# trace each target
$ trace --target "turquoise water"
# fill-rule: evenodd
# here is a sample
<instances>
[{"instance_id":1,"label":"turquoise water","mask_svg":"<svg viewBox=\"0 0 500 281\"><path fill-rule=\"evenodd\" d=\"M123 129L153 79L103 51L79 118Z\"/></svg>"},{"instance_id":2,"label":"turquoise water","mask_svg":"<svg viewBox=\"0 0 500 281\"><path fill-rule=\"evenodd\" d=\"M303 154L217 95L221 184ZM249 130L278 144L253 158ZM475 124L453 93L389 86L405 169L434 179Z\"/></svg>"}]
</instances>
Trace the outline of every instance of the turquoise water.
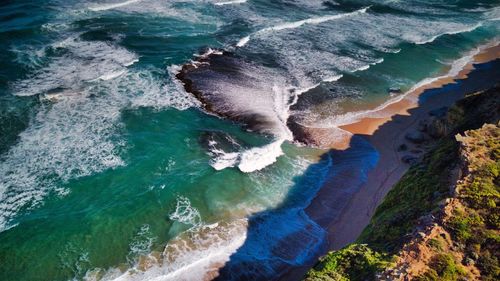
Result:
<instances>
[{"instance_id":1,"label":"turquoise water","mask_svg":"<svg viewBox=\"0 0 500 281\"><path fill-rule=\"evenodd\" d=\"M497 1L294 1L177 1L142 0L136 1L2 1L0 8L0 280L39 280L102 279L143 280L161 276L162 280L197 280L217 265L230 259L258 265L262 279L275 278L286 265L297 265L309 260L324 243L324 231L302 212L327 176L352 166L359 170L357 183L362 182L364 173L376 164L377 152L361 138L348 153L318 156L325 150L295 145L286 127L287 116L295 116L305 123L322 127L335 126L352 111L369 109L390 99L387 88L396 87L405 91L424 79L448 71L455 61L481 45L497 39L500 13ZM238 123L206 113L200 104L174 76L182 65L207 52L208 48L230 51L237 60L236 73L251 80L242 81L236 76L199 76L201 85L225 97L218 100L222 109L266 116L272 124L263 134L246 130ZM282 251L284 240L293 246L293 254ZM243 266L235 270L257 276L251 268ZM242 279L241 275L222 274L221 278Z\"/></svg>"}]
</instances>

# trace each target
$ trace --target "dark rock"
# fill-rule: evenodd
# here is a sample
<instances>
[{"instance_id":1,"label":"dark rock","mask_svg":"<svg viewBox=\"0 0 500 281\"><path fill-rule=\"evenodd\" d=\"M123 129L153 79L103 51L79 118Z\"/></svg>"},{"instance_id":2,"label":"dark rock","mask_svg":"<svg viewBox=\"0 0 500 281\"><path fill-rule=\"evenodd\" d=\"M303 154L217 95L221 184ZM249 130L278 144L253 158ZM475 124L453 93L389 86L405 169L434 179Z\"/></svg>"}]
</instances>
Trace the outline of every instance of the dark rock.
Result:
<instances>
[{"instance_id":1,"label":"dark rock","mask_svg":"<svg viewBox=\"0 0 500 281\"><path fill-rule=\"evenodd\" d=\"M411 153L418 154L422 153L423 151L419 149L414 149L410 151Z\"/></svg>"},{"instance_id":2,"label":"dark rock","mask_svg":"<svg viewBox=\"0 0 500 281\"><path fill-rule=\"evenodd\" d=\"M439 207L443 207L446 206L447 202L448 203L447 199L442 199L444 200L440 200L437 204ZM435 197L434 199L436 199Z\"/></svg>"},{"instance_id":3,"label":"dark rock","mask_svg":"<svg viewBox=\"0 0 500 281\"><path fill-rule=\"evenodd\" d=\"M479 258L479 257L478 253L474 252L471 253L471 258L474 260L478 260Z\"/></svg>"},{"instance_id":4,"label":"dark rock","mask_svg":"<svg viewBox=\"0 0 500 281\"><path fill-rule=\"evenodd\" d=\"M398 147L397 151L406 151L408 148L406 144L402 144Z\"/></svg>"},{"instance_id":5,"label":"dark rock","mask_svg":"<svg viewBox=\"0 0 500 281\"><path fill-rule=\"evenodd\" d=\"M413 132L408 132L405 136L406 139L414 143L421 143L425 141L426 140L425 135L420 132L416 131L411 131Z\"/></svg>"},{"instance_id":6,"label":"dark rock","mask_svg":"<svg viewBox=\"0 0 500 281\"><path fill-rule=\"evenodd\" d=\"M417 237L424 238L427 236L424 232L420 232L416 234L419 236Z\"/></svg>"},{"instance_id":7,"label":"dark rock","mask_svg":"<svg viewBox=\"0 0 500 281\"><path fill-rule=\"evenodd\" d=\"M465 248L464 245L459 242L455 241L454 240L453 244L452 244L455 249L461 250Z\"/></svg>"},{"instance_id":8,"label":"dark rock","mask_svg":"<svg viewBox=\"0 0 500 281\"><path fill-rule=\"evenodd\" d=\"M436 192L433 192L433 198L435 199L440 197L441 195L442 194L438 191L434 191Z\"/></svg>"},{"instance_id":9,"label":"dark rock","mask_svg":"<svg viewBox=\"0 0 500 281\"><path fill-rule=\"evenodd\" d=\"M420 223L424 225L431 225L433 222L435 218L432 214L428 214L430 215L426 215L419 218Z\"/></svg>"},{"instance_id":10,"label":"dark rock","mask_svg":"<svg viewBox=\"0 0 500 281\"><path fill-rule=\"evenodd\" d=\"M434 116L438 118L442 118L446 116L446 114L448 111L448 107L445 106L443 107L429 111L429 115Z\"/></svg>"},{"instance_id":11,"label":"dark rock","mask_svg":"<svg viewBox=\"0 0 500 281\"><path fill-rule=\"evenodd\" d=\"M445 136L450 133L451 130L450 127L445 119L437 119L435 118L428 124L427 129L427 134L433 138L439 138Z\"/></svg>"},{"instance_id":12,"label":"dark rock","mask_svg":"<svg viewBox=\"0 0 500 281\"><path fill-rule=\"evenodd\" d=\"M388 89L388 93L392 95L394 94L398 94L402 93L402 90L400 88L396 87L392 87Z\"/></svg>"},{"instance_id":13,"label":"dark rock","mask_svg":"<svg viewBox=\"0 0 500 281\"><path fill-rule=\"evenodd\" d=\"M418 126L418 131L422 132L426 132L427 130L428 125L428 121L426 120L420 120Z\"/></svg>"},{"instance_id":14,"label":"dark rock","mask_svg":"<svg viewBox=\"0 0 500 281\"><path fill-rule=\"evenodd\" d=\"M420 171L424 171L428 169L428 166L427 165L423 163L419 163L418 166L415 167Z\"/></svg>"},{"instance_id":15,"label":"dark rock","mask_svg":"<svg viewBox=\"0 0 500 281\"><path fill-rule=\"evenodd\" d=\"M418 158L411 155L406 155L401 158L401 159L404 163L412 165L417 163L418 162Z\"/></svg>"},{"instance_id":16,"label":"dark rock","mask_svg":"<svg viewBox=\"0 0 500 281\"><path fill-rule=\"evenodd\" d=\"M475 264L474 260L468 257L464 259L464 264L468 266L473 265Z\"/></svg>"}]
</instances>

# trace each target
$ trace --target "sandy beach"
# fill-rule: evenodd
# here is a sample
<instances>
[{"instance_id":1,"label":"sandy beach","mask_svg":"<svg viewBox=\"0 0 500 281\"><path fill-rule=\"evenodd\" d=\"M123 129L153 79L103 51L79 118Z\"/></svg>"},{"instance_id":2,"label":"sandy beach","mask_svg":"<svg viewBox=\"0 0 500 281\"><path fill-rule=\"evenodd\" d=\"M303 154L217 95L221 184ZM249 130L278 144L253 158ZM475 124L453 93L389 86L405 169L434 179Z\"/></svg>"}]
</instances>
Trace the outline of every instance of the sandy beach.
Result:
<instances>
[{"instance_id":1,"label":"sandy beach","mask_svg":"<svg viewBox=\"0 0 500 281\"><path fill-rule=\"evenodd\" d=\"M417 131L420 121L430 118L429 112L444 107L448 107L468 93L487 88L499 82L498 71L500 63L500 44L496 42L482 47L462 69L454 76L443 75L431 80L407 93L401 98L380 107L352 123L339 127L349 133L342 139L336 139L329 144L326 139L329 133L326 129L311 130L307 132L310 136L317 137L323 145L328 143L331 148L330 153L347 150L352 144L354 138L362 137L370 142L380 155L376 166L367 173L364 183L356 187L349 187L351 174L347 171L344 175L331 175L306 210L309 216L328 231L328 244L326 251L339 249L355 241L362 231L368 224L376 208L393 186L404 174L410 166L402 161L402 157L413 152L412 156L419 157L433 144L414 144L405 139L405 135L411 132ZM281 280L299 280L312 264L290 270ZM402 143L409 147L404 151L397 151Z\"/></svg>"}]
</instances>

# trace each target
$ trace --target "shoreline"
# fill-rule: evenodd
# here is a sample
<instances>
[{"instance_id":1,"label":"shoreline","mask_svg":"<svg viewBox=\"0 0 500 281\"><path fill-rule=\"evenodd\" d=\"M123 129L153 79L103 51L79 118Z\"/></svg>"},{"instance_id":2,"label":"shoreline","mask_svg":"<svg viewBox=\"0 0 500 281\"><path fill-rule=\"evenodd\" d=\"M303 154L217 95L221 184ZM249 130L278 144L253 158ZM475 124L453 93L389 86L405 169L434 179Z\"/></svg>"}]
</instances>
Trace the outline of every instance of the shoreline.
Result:
<instances>
[{"instance_id":1,"label":"shoreline","mask_svg":"<svg viewBox=\"0 0 500 281\"><path fill-rule=\"evenodd\" d=\"M492 82L496 77L483 81L484 77L472 77L478 70L478 66L496 63L500 65L500 43L496 42L485 46L473 55L471 60L466 63L455 76L440 76L406 94L400 99L380 107L352 123L338 127L348 132L343 139L337 139L332 141L329 146L334 151L342 151L348 149L352 140L353 136L360 136L367 140L379 152L379 159L375 167L367 173L366 181L346 200L345 196L338 196L338 185L343 182L331 176L323 185L305 211L308 216L324 228L327 232L327 247L322 253L318 253L318 257L323 255L332 250L337 250L356 240L369 222L378 205L382 202L385 196L407 171L410 166L400 159L408 152L397 151L402 143L424 151L429 148L424 145L415 145L405 140L405 134L418 130L419 122L428 118L430 111L452 105L466 93L489 87L482 82ZM279 279L282 280L299 280L316 261L311 264L305 264L301 266L292 268ZM326 129L311 129L308 134L322 138L330 133ZM343 209L339 210L338 205L344 205ZM369 115L380 116L384 117L370 117Z\"/></svg>"}]
</instances>

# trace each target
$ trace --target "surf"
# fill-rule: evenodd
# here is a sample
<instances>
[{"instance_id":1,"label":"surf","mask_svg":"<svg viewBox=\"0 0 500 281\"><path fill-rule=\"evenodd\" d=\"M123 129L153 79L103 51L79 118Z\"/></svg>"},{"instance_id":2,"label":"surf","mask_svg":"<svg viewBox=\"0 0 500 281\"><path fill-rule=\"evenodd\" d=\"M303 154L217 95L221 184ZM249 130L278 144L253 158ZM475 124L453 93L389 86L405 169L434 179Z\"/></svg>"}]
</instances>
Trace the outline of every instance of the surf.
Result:
<instances>
[{"instance_id":1,"label":"surf","mask_svg":"<svg viewBox=\"0 0 500 281\"><path fill-rule=\"evenodd\" d=\"M310 18L293 22L284 23L274 26L264 28L257 31L251 35L244 37L237 42L236 47L242 47L246 45L250 40L252 36L257 36L261 34L289 29L293 29L298 28L304 25L309 24L314 25L345 18L361 14L366 13L370 6L362 8L353 12L335 15L329 15L317 17Z\"/></svg>"},{"instance_id":2,"label":"surf","mask_svg":"<svg viewBox=\"0 0 500 281\"><path fill-rule=\"evenodd\" d=\"M89 7L89 10L94 11L96 12L109 10L118 8L133 4L141 1L143 0L128 0L128 1L113 3L100 5Z\"/></svg>"}]
</instances>

